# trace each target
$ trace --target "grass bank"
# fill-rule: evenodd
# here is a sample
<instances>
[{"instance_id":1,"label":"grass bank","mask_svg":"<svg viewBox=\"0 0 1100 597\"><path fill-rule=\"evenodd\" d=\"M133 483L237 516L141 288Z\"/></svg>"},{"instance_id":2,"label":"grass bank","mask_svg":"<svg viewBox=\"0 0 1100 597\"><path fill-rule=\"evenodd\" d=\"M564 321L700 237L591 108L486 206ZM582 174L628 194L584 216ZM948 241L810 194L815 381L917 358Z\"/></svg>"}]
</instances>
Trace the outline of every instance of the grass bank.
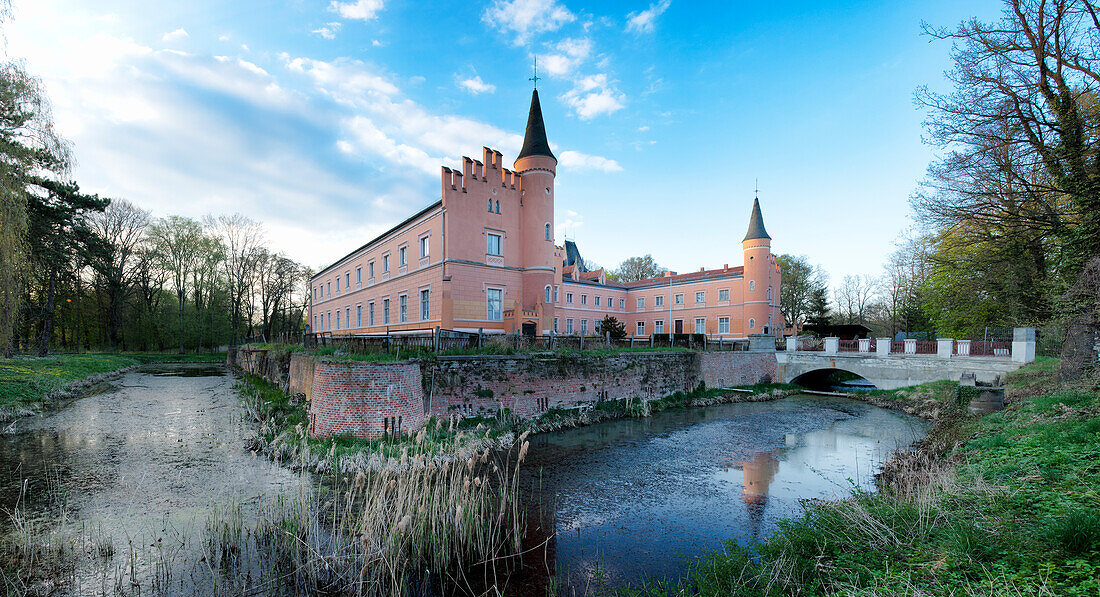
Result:
<instances>
[{"instance_id":1,"label":"grass bank","mask_svg":"<svg viewBox=\"0 0 1100 597\"><path fill-rule=\"evenodd\" d=\"M225 353L202 354L130 353L112 354L67 354L44 357L18 357L11 359L0 359L0 413L0 418L9 418L16 415L33 413L51 398L58 397L68 389L79 390L73 384L90 386L103 377L128 368L143 364L173 362L225 362Z\"/></svg>"},{"instance_id":2,"label":"grass bank","mask_svg":"<svg viewBox=\"0 0 1100 597\"><path fill-rule=\"evenodd\" d=\"M967 417L961 409L943 410L930 436L916 452L898 454L880 480L877 492L856 491L846 500L807 503L803 517L784 521L769 539L746 546L733 544L691 566L684 584L621 591L625 594L722 596L837 595L1100 595L1100 395L1095 381L1072 387L1058 386L1051 373L1058 365L1045 358L1009 376L1011 399L1006 410L979 418ZM927 389L949 401L948 387Z\"/></svg>"}]
</instances>

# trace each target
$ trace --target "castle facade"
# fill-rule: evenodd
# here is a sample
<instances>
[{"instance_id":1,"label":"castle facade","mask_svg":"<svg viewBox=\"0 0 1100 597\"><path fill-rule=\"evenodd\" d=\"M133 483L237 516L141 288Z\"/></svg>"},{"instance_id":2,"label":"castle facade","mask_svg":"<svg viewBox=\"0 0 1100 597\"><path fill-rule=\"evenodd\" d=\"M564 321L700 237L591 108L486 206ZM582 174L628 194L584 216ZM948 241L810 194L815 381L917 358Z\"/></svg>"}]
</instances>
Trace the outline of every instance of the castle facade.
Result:
<instances>
[{"instance_id":1,"label":"castle facade","mask_svg":"<svg viewBox=\"0 0 1100 597\"><path fill-rule=\"evenodd\" d=\"M679 274L667 272L661 277L625 283L609 281L604 270L588 271L574 242L566 240L561 247L554 243L554 198L557 161L548 143L537 90L533 91L524 142L511 170L504 166L502 153L485 147L480 161L463 156L461 171L442 166L441 199L317 273L310 281L311 300L308 323L311 332L354 335L413 332L436 328L501 333L584 335L600 334L599 322L608 314L625 323L628 334L638 337L671 333L703 333L715 338L738 339L757 334L780 335L785 326L779 308L781 272L771 251L758 200L754 201L743 246L744 265Z\"/></svg>"}]
</instances>

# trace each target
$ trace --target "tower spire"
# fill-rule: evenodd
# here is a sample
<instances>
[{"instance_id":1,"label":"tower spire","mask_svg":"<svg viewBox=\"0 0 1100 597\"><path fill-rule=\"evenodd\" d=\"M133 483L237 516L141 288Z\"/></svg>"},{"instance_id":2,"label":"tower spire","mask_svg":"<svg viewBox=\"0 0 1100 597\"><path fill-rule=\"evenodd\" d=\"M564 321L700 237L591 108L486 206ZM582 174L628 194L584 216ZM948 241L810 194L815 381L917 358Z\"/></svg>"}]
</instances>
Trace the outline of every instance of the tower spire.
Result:
<instances>
[{"instance_id":1,"label":"tower spire","mask_svg":"<svg viewBox=\"0 0 1100 597\"><path fill-rule=\"evenodd\" d=\"M517 159L535 155L546 156L556 159L548 144L537 88L533 90L526 130L522 147Z\"/></svg>"},{"instance_id":2,"label":"tower spire","mask_svg":"<svg viewBox=\"0 0 1100 597\"><path fill-rule=\"evenodd\" d=\"M749 226L744 241L755 239L771 239L766 230L764 224L757 194L754 200L753 208L750 217Z\"/></svg>"},{"instance_id":3,"label":"tower spire","mask_svg":"<svg viewBox=\"0 0 1100 597\"><path fill-rule=\"evenodd\" d=\"M533 63L533 76L529 80L533 82L533 88L537 90L537 82L539 78L537 75L537 54L533 58L534 62Z\"/></svg>"}]
</instances>

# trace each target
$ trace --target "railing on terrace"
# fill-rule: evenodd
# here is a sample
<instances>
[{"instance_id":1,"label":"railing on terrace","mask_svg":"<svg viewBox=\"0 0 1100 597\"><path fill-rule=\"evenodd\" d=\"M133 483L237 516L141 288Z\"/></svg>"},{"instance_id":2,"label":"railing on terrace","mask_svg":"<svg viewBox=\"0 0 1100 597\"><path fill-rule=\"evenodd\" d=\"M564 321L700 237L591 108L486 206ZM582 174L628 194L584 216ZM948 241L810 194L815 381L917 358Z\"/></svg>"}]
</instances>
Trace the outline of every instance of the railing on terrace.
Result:
<instances>
[{"instance_id":1,"label":"railing on terrace","mask_svg":"<svg viewBox=\"0 0 1100 597\"><path fill-rule=\"evenodd\" d=\"M596 350L612 348L682 348L704 351L748 351L750 341L708 337L702 334L673 334L671 340L667 334L612 339L607 335L552 335L530 336L519 334L481 333L439 329L405 333L363 335L328 332L305 334L304 343L307 348L333 348L351 353L376 353L401 351L442 352L453 350L478 350L491 353L496 350L503 354L515 351L578 350Z\"/></svg>"},{"instance_id":2,"label":"railing on terrace","mask_svg":"<svg viewBox=\"0 0 1100 597\"><path fill-rule=\"evenodd\" d=\"M963 356L991 356L1006 357L1011 355L1011 341L970 341L968 350L962 348L964 341L956 341L956 347L955 354Z\"/></svg>"}]
</instances>

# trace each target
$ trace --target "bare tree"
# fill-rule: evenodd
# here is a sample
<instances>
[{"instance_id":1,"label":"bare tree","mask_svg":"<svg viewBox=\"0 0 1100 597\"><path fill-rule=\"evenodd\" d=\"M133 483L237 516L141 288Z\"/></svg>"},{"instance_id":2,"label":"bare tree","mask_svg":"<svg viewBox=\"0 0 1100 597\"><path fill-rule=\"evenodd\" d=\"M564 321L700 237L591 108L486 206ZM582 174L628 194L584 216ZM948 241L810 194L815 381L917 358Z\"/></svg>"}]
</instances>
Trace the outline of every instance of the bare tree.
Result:
<instances>
[{"instance_id":1,"label":"bare tree","mask_svg":"<svg viewBox=\"0 0 1100 597\"><path fill-rule=\"evenodd\" d=\"M836 289L834 294L840 315L847 324L863 324L867 322L868 309L874 296L878 284L876 279L870 276L849 275L844 277L840 286Z\"/></svg>"},{"instance_id":2,"label":"bare tree","mask_svg":"<svg viewBox=\"0 0 1100 597\"><path fill-rule=\"evenodd\" d=\"M106 250L94 256L91 265L97 274L97 279L107 299L107 335L111 346L116 349L121 343L120 333L123 307L134 290L134 284L138 273L139 257L138 253L150 222L150 212L138 208L126 200L116 199L111 202L104 212L95 214L91 217L91 228L105 243Z\"/></svg>"},{"instance_id":3,"label":"bare tree","mask_svg":"<svg viewBox=\"0 0 1100 597\"><path fill-rule=\"evenodd\" d=\"M260 224L240 214L235 214L231 216L207 217L205 221L207 227L215 231L224 246L226 257L223 264L230 301L231 323L235 343L239 342L243 311L247 307L251 313L251 301L245 304L253 289L253 275L258 253L262 246L263 238L263 231Z\"/></svg>"},{"instance_id":4,"label":"bare tree","mask_svg":"<svg viewBox=\"0 0 1100 597\"><path fill-rule=\"evenodd\" d=\"M150 239L163 267L170 275L178 301L179 343L179 353L184 354L184 338L185 334L184 317L185 299L188 291L187 284L193 269L203 236L200 224L193 220L177 216L170 216L154 223L149 230Z\"/></svg>"}]
</instances>

